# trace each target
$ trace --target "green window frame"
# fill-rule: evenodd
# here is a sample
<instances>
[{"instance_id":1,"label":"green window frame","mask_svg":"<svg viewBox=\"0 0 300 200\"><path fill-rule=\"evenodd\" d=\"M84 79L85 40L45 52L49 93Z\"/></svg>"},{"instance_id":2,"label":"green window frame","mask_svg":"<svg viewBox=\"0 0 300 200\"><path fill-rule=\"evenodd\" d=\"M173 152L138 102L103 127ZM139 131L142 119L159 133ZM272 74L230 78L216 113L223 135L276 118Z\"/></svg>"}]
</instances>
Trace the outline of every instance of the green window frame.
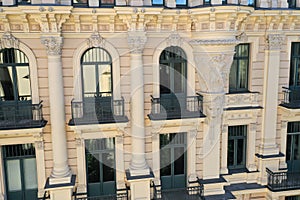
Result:
<instances>
[{"instance_id":1,"label":"green window frame","mask_svg":"<svg viewBox=\"0 0 300 200\"><path fill-rule=\"evenodd\" d=\"M293 42L291 48L291 55L290 68L290 72L289 85L291 88L295 88L300 87L300 43L298 42Z\"/></svg>"},{"instance_id":2,"label":"green window frame","mask_svg":"<svg viewBox=\"0 0 300 200\"><path fill-rule=\"evenodd\" d=\"M99 97L112 96L113 85L112 68L112 59L109 53L105 49L96 47L98 48L91 48L86 51L83 55L81 59L82 82L83 94L84 97Z\"/></svg>"},{"instance_id":3,"label":"green window frame","mask_svg":"<svg viewBox=\"0 0 300 200\"><path fill-rule=\"evenodd\" d=\"M248 92L248 82L249 76L248 78L249 71L250 51L250 44L240 44L235 47L235 53L230 71L229 78L229 92L232 93L244 92Z\"/></svg>"},{"instance_id":4,"label":"green window frame","mask_svg":"<svg viewBox=\"0 0 300 200\"><path fill-rule=\"evenodd\" d=\"M247 136L247 125L241 125L237 126L229 126L228 129L228 146L227 153L228 151L227 159L227 163L228 169L245 169L246 167L246 156Z\"/></svg>"},{"instance_id":5,"label":"green window frame","mask_svg":"<svg viewBox=\"0 0 300 200\"><path fill-rule=\"evenodd\" d=\"M28 143L30 144L7 145L3 146L3 157L5 170L5 176L6 188L7 200L38 200L38 195L37 175L36 160L35 149L34 144Z\"/></svg>"},{"instance_id":6,"label":"green window frame","mask_svg":"<svg viewBox=\"0 0 300 200\"><path fill-rule=\"evenodd\" d=\"M17 49L11 48L5 48L0 51L0 101L16 101L14 102L23 101L27 101L31 100L31 92L30 77L29 62L27 56L21 51Z\"/></svg>"}]
</instances>

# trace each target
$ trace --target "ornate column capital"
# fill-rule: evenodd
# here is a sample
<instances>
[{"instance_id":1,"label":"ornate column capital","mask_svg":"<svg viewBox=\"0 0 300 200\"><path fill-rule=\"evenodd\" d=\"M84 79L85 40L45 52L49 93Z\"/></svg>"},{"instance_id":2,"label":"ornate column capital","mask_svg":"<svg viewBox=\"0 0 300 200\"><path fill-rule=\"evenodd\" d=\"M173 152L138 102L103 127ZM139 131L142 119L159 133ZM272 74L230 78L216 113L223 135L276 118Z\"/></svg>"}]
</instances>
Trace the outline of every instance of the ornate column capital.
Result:
<instances>
[{"instance_id":1,"label":"ornate column capital","mask_svg":"<svg viewBox=\"0 0 300 200\"><path fill-rule=\"evenodd\" d=\"M266 39L266 50L280 50L285 40L284 35L280 34L269 34Z\"/></svg>"},{"instance_id":2,"label":"ornate column capital","mask_svg":"<svg viewBox=\"0 0 300 200\"><path fill-rule=\"evenodd\" d=\"M19 40L14 37L10 32L6 32L2 35L1 42L1 47L2 49L7 48L19 48Z\"/></svg>"},{"instance_id":3,"label":"ornate column capital","mask_svg":"<svg viewBox=\"0 0 300 200\"><path fill-rule=\"evenodd\" d=\"M141 54L147 41L147 38L144 32L143 33L137 34L132 34L132 33L128 35L128 43L130 50L132 53Z\"/></svg>"},{"instance_id":4,"label":"ornate column capital","mask_svg":"<svg viewBox=\"0 0 300 200\"><path fill-rule=\"evenodd\" d=\"M170 46L179 46L180 48L181 44L182 46L183 40L180 35L176 33L172 33L166 40L166 41L169 47Z\"/></svg>"},{"instance_id":5,"label":"ornate column capital","mask_svg":"<svg viewBox=\"0 0 300 200\"><path fill-rule=\"evenodd\" d=\"M94 32L88 39L87 42L90 48L91 47L99 47L104 48L105 44L105 40L104 39L98 32Z\"/></svg>"},{"instance_id":6,"label":"ornate column capital","mask_svg":"<svg viewBox=\"0 0 300 200\"><path fill-rule=\"evenodd\" d=\"M63 38L61 37L57 37L51 36L49 37L42 37L41 39L41 43L45 45L47 50L48 55L61 55L62 53L63 42Z\"/></svg>"}]
</instances>

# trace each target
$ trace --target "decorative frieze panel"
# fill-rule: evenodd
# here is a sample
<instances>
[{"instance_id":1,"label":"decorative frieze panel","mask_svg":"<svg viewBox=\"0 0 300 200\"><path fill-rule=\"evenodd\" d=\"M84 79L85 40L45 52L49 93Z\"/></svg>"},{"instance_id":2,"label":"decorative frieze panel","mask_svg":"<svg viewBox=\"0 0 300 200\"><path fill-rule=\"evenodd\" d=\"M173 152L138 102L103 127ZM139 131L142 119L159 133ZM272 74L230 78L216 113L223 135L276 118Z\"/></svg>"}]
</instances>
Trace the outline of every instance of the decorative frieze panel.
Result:
<instances>
[{"instance_id":1,"label":"decorative frieze panel","mask_svg":"<svg viewBox=\"0 0 300 200\"><path fill-rule=\"evenodd\" d=\"M258 107L259 105L259 93L236 93L232 94L226 94L225 99L225 108L248 107Z\"/></svg>"},{"instance_id":2,"label":"decorative frieze panel","mask_svg":"<svg viewBox=\"0 0 300 200\"><path fill-rule=\"evenodd\" d=\"M7 33L4 33L1 39L1 46L2 50L4 48L19 48L19 40L14 37L10 32L5 32Z\"/></svg>"}]
</instances>

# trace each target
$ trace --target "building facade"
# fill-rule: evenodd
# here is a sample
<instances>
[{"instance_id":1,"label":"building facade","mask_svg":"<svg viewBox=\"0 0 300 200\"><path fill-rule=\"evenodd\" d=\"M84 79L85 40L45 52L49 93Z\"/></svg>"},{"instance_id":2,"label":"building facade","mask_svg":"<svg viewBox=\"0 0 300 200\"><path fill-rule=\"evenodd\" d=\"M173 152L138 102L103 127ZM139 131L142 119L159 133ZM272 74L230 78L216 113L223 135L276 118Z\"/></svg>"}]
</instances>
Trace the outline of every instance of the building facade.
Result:
<instances>
[{"instance_id":1,"label":"building facade","mask_svg":"<svg viewBox=\"0 0 300 200\"><path fill-rule=\"evenodd\" d=\"M28 200L43 199L60 200L83 199L126 199L137 200L160 199L246 199L300 200L300 13L300 2L295 0L258 0L254 1L220 0L100 0L34 0L28 1L2 0L0 11L0 200Z\"/></svg>"}]
</instances>

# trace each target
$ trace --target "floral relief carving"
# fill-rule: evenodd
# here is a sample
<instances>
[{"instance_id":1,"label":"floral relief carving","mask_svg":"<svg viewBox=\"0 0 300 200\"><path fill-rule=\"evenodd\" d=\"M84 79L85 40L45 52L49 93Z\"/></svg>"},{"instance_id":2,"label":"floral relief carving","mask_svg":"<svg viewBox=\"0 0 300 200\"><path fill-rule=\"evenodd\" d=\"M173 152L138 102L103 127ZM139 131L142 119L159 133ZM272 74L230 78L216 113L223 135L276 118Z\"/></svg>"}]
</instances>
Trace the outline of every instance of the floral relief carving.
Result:
<instances>
[{"instance_id":1,"label":"floral relief carving","mask_svg":"<svg viewBox=\"0 0 300 200\"><path fill-rule=\"evenodd\" d=\"M166 41L168 46L179 46L180 48L181 44L182 46L183 40L180 36L179 34L174 33L170 35L167 39L167 41Z\"/></svg>"},{"instance_id":2,"label":"floral relief carving","mask_svg":"<svg viewBox=\"0 0 300 200\"><path fill-rule=\"evenodd\" d=\"M62 51L63 43L63 38L61 37L44 37L41 39L42 45L43 43L46 47L48 54L49 55L61 55Z\"/></svg>"},{"instance_id":3,"label":"floral relief carving","mask_svg":"<svg viewBox=\"0 0 300 200\"><path fill-rule=\"evenodd\" d=\"M19 48L19 40L14 37L10 32L5 32L7 33L4 33L1 39L1 48Z\"/></svg>"},{"instance_id":4,"label":"floral relief carving","mask_svg":"<svg viewBox=\"0 0 300 200\"><path fill-rule=\"evenodd\" d=\"M101 35L97 32L93 33L90 37L87 42L88 42L89 47L99 47L104 48L105 44L105 41Z\"/></svg>"},{"instance_id":5,"label":"floral relief carving","mask_svg":"<svg viewBox=\"0 0 300 200\"><path fill-rule=\"evenodd\" d=\"M133 36L129 36L128 39L128 43L132 54L133 53L141 54L144 48L144 46L147 40L146 37L142 36L136 36L136 38L133 34Z\"/></svg>"},{"instance_id":6,"label":"floral relief carving","mask_svg":"<svg viewBox=\"0 0 300 200\"><path fill-rule=\"evenodd\" d=\"M282 45L284 44L284 36L281 34L269 34L266 40L266 49L271 50L280 50Z\"/></svg>"}]
</instances>

